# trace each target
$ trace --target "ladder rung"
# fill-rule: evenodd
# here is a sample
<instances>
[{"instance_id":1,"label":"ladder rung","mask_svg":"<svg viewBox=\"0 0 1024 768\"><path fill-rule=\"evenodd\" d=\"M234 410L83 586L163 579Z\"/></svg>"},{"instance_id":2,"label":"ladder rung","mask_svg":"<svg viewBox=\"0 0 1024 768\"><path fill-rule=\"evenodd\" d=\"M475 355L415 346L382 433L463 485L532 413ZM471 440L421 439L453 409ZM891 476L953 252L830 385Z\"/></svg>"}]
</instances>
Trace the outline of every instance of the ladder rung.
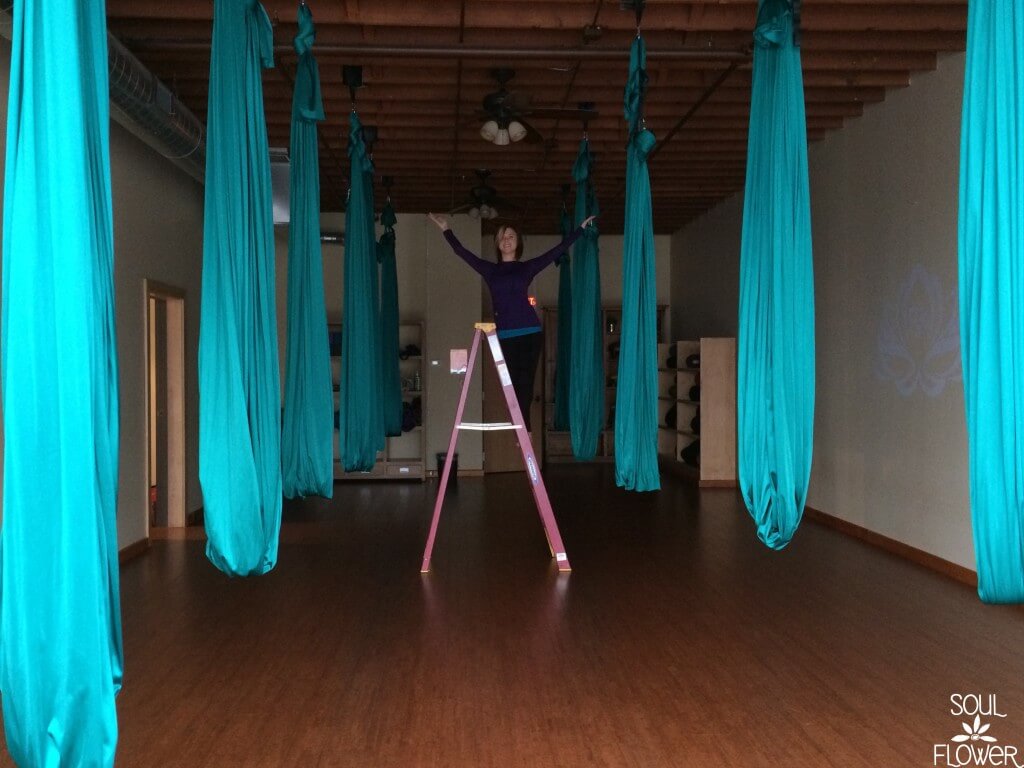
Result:
<instances>
[{"instance_id":1,"label":"ladder rung","mask_svg":"<svg viewBox=\"0 0 1024 768\"><path fill-rule=\"evenodd\" d=\"M481 423L472 423L464 422L457 425L457 429L471 431L495 431L521 429L522 427L509 422Z\"/></svg>"}]
</instances>

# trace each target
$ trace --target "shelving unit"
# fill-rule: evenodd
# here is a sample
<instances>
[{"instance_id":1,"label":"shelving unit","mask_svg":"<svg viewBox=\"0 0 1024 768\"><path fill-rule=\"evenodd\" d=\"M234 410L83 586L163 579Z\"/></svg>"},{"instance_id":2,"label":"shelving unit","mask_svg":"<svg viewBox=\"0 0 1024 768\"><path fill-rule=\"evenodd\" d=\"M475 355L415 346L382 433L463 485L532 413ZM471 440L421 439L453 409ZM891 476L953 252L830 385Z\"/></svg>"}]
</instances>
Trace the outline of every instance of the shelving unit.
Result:
<instances>
[{"instance_id":1,"label":"shelving unit","mask_svg":"<svg viewBox=\"0 0 1024 768\"><path fill-rule=\"evenodd\" d=\"M702 487L736 487L736 338L703 338L698 341L679 341L668 344L659 344L659 452L663 465L699 482Z\"/></svg>"},{"instance_id":2,"label":"shelving unit","mask_svg":"<svg viewBox=\"0 0 1024 768\"><path fill-rule=\"evenodd\" d=\"M345 472L340 460L340 437L337 415L340 404L341 338L341 325L329 324L329 335L331 342L331 360L335 415L334 444L334 480L426 480L426 435L422 424L426 406L426 374L423 363L427 353L423 323L406 323L399 326L399 349L393 352L398 355L404 408L413 412L405 418L413 419L414 425L403 424L402 435L387 438L385 450L378 452L375 466L367 472ZM415 416L417 397L419 401L418 421ZM418 349L420 354L411 354L410 346Z\"/></svg>"},{"instance_id":3,"label":"shelving unit","mask_svg":"<svg viewBox=\"0 0 1024 768\"><path fill-rule=\"evenodd\" d=\"M544 351L544 448L545 462L576 462L572 449L570 432L554 430L554 400L558 351L558 313L557 306L543 310L543 324L545 336ZM614 457L614 412L619 351L618 344L620 338L622 306L609 306L602 309L602 328L603 370L605 386L605 423L598 442L598 449L595 461L612 461ZM658 305L657 310L658 341L666 336L667 305Z\"/></svg>"}]
</instances>

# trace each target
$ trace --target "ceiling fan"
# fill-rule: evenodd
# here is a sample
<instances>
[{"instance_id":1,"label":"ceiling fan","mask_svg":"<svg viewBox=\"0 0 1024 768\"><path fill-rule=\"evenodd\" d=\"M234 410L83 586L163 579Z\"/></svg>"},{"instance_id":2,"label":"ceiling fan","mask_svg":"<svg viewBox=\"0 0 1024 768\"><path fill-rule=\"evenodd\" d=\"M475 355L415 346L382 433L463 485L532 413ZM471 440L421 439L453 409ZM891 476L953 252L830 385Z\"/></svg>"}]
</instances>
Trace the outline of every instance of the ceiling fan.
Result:
<instances>
[{"instance_id":1,"label":"ceiling fan","mask_svg":"<svg viewBox=\"0 0 1024 768\"><path fill-rule=\"evenodd\" d=\"M497 209L499 206L506 210L511 209L519 213L523 211L522 207L506 199L499 197L495 188L486 183L492 172L487 169L477 169L475 172L479 180L478 184L471 189L468 196L468 202L449 211L449 215L466 211L473 218L489 220L497 218L501 215Z\"/></svg>"},{"instance_id":2,"label":"ceiling fan","mask_svg":"<svg viewBox=\"0 0 1024 768\"><path fill-rule=\"evenodd\" d=\"M544 143L544 136L525 118L580 119L585 123L597 117L598 113L593 108L567 109L552 107L531 107L529 97L508 91L507 84L515 75L515 70L508 68L494 68L490 74L498 83L500 89L485 96L478 116L485 121L480 130L481 137L499 146L503 146L525 139L530 143Z\"/></svg>"}]
</instances>

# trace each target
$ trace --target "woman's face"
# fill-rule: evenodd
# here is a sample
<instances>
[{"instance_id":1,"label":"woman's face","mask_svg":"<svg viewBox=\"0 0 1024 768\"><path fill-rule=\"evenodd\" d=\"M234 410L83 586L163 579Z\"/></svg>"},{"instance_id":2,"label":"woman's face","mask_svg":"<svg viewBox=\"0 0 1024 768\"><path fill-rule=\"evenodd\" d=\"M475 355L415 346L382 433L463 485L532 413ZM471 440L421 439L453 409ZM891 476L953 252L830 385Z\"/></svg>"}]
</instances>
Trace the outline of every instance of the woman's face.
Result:
<instances>
[{"instance_id":1,"label":"woman's face","mask_svg":"<svg viewBox=\"0 0 1024 768\"><path fill-rule=\"evenodd\" d=\"M499 248L501 255L502 261L511 261L515 260L518 243L518 235L514 228L510 227L505 227L501 232L498 239Z\"/></svg>"}]
</instances>

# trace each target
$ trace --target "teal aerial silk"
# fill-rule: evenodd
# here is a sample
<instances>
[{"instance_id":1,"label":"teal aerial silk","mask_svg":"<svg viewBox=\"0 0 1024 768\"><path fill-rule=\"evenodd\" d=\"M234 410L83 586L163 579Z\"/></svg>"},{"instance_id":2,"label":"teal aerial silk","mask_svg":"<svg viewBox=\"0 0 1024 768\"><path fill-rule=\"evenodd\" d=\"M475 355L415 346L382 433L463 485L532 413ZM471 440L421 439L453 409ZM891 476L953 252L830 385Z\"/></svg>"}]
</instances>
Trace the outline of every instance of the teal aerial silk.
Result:
<instances>
[{"instance_id":1,"label":"teal aerial silk","mask_svg":"<svg viewBox=\"0 0 1024 768\"><path fill-rule=\"evenodd\" d=\"M657 320L655 261L650 181L646 158L656 143L654 135L644 127L642 114L644 93L647 79L645 68L646 53L643 38L638 34L632 43L629 74L624 97L625 116L629 124L629 141L627 149L626 194L623 257L623 307L615 418L615 445L616 483L627 490L646 491L661 489L657 458L658 401Z\"/></svg>"},{"instance_id":2,"label":"teal aerial silk","mask_svg":"<svg viewBox=\"0 0 1024 768\"><path fill-rule=\"evenodd\" d=\"M377 451L383 448L385 442L380 381L380 323L379 280L374 226L372 178L373 168L362 134L362 127L356 112L350 112L349 156L350 160L350 193L346 209L344 286L340 407L341 456L345 471L369 471L375 464Z\"/></svg>"},{"instance_id":3,"label":"teal aerial silk","mask_svg":"<svg viewBox=\"0 0 1024 768\"><path fill-rule=\"evenodd\" d=\"M398 436L402 431L403 402L399 366L399 318L397 270L395 248L396 242L394 226L398 222L389 198L381 214L381 223L385 229L376 248L380 264L381 296L381 341L380 350L381 372L381 399L383 410L385 435Z\"/></svg>"},{"instance_id":4,"label":"teal aerial silk","mask_svg":"<svg viewBox=\"0 0 1024 768\"><path fill-rule=\"evenodd\" d=\"M570 427L569 405L571 372L572 318L572 283L571 260L568 253L563 253L556 261L559 273L557 348L557 356L555 370L555 383L553 425L554 429L560 431L568 431ZM562 239L569 237L572 231L572 224L567 210L563 206L559 222Z\"/></svg>"},{"instance_id":5,"label":"teal aerial silk","mask_svg":"<svg viewBox=\"0 0 1024 768\"><path fill-rule=\"evenodd\" d=\"M1024 602L1024 434L1021 430L1021 414L1024 409L1024 225L1024 9L1018 0L975 0L968 5L967 51L961 141L959 235L959 285L963 376L969 451L970 489L979 596L987 603Z\"/></svg>"},{"instance_id":6,"label":"teal aerial silk","mask_svg":"<svg viewBox=\"0 0 1024 768\"><path fill-rule=\"evenodd\" d=\"M579 460L592 460L597 454L599 438L605 426L605 383L599 252L599 227L597 219L583 231L574 246L572 261L572 309L571 370L569 399L571 440L574 456ZM590 216L598 213L591 177L592 158L588 140L583 138L572 171L577 185L574 216L577 225Z\"/></svg>"},{"instance_id":7,"label":"teal aerial silk","mask_svg":"<svg viewBox=\"0 0 1024 768\"><path fill-rule=\"evenodd\" d=\"M747 506L756 523L759 538L770 548L781 549L791 540L800 521L806 498L811 466L815 377L814 301L805 117L800 53L793 40L792 0L762 0L757 19L741 250L738 351L738 450L740 487Z\"/></svg>"},{"instance_id":8,"label":"teal aerial silk","mask_svg":"<svg viewBox=\"0 0 1024 768\"><path fill-rule=\"evenodd\" d=\"M104 4L61 0L23 0L14 4L4 192L2 294L0 301L0 351L5 439L2 529L0 535L0 693L7 747L19 766L113 766L118 733L114 696L122 684L122 658L116 518L118 470L118 378L115 340L106 27Z\"/></svg>"},{"instance_id":9,"label":"teal aerial silk","mask_svg":"<svg viewBox=\"0 0 1024 768\"><path fill-rule=\"evenodd\" d=\"M228 575L263 574L276 564L282 502L280 441L281 421L275 299L275 275L269 157L262 95L261 68L273 66L272 23L256 0L215 0L210 72L203 267L199 349L199 470L203 493L208 559Z\"/></svg>"},{"instance_id":10,"label":"teal aerial silk","mask_svg":"<svg viewBox=\"0 0 1024 768\"><path fill-rule=\"evenodd\" d=\"M316 495L331 498L333 491L333 400L320 242L320 194L317 123L325 119L322 103L318 66L311 49L316 37L310 9L304 4L298 8L298 34L294 40L298 61L294 86L290 148L291 160L286 369L281 453L283 495L288 498Z\"/></svg>"}]
</instances>

